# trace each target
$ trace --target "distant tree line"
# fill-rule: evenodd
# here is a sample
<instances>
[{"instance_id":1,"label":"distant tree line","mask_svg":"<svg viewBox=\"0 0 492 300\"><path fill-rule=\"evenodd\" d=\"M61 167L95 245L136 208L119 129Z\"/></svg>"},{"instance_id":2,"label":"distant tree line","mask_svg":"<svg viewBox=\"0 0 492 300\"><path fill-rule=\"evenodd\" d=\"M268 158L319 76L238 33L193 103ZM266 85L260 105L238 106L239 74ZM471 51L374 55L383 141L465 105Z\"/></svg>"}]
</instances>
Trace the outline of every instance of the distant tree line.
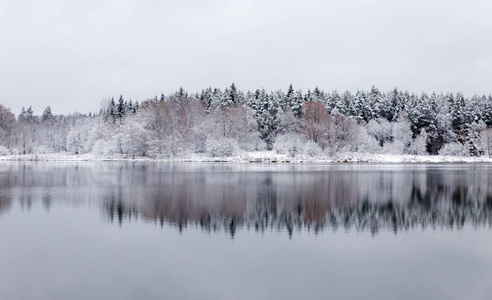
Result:
<instances>
[{"instance_id":1,"label":"distant tree line","mask_svg":"<svg viewBox=\"0 0 492 300\"><path fill-rule=\"evenodd\" d=\"M189 93L182 88L170 95L162 95L139 102L125 99L120 95L117 101L111 97L97 113L60 115L54 115L48 106L40 116L35 115L31 107L23 108L17 117L7 108L0 104L0 155L16 154L71 153L75 154L92 153L96 155L121 155L129 157L144 156L159 158L184 156L195 153L217 156L232 156L244 151L273 150L280 154L313 156L328 155L345 152L402 154L461 155L473 156L488 155L492 148L492 97L475 95L466 99L462 93L433 94L416 94L396 89L383 93L373 86L369 91L359 90L355 93L334 91L326 92L318 88L304 92L290 85L285 93L281 90L268 92L264 89L242 92L233 84L223 90L216 88L207 88L198 93Z\"/></svg>"}]
</instances>

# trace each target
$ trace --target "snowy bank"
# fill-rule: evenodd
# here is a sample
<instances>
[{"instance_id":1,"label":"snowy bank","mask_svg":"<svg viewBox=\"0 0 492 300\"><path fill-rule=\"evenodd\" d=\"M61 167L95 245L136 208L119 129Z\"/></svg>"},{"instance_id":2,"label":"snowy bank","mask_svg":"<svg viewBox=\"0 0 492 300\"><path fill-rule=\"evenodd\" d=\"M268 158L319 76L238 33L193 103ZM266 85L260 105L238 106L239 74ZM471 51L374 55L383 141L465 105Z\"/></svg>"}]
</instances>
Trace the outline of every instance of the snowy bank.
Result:
<instances>
[{"instance_id":1,"label":"snowy bank","mask_svg":"<svg viewBox=\"0 0 492 300\"><path fill-rule=\"evenodd\" d=\"M193 154L184 157L168 158L162 158L158 159L146 157L139 157L133 158L122 155L100 156L92 154L88 154L76 155L63 153L49 154L36 154L0 156L0 161L52 161L56 162L67 161L125 161L148 162L219 162L242 163L487 163L492 162L492 158L485 156L478 157L460 156L408 155L378 154L354 153L348 153L338 154L332 157L326 156L305 156L299 155L294 157L284 154L279 154L272 151L257 151L253 152L245 152L237 156L225 157L212 157L203 155Z\"/></svg>"}]
</instances>

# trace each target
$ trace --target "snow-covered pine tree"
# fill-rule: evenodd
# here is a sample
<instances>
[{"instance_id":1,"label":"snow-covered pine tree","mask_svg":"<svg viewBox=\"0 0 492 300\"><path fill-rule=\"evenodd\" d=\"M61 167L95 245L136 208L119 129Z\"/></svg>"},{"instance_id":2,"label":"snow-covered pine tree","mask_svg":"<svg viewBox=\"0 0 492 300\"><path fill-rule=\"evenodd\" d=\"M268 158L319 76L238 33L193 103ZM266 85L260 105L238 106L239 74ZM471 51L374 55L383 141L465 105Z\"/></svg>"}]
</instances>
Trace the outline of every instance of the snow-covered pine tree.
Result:
<instances>
[{"instance_id":1,"label":"snow-covered pine tree","mask_svg":"<svg viewBox=\"0 0 492 300\"><path fill-rule=\"evenodd\" d=\"M122 95L120 95L118 102L117 110L116 114L116 118L120 118L120 119L124 117L126 109L125 110L125 105L124 100Z\"/></svg>"},{"instance_id":2,"label":"snow-covered pine tree","mask_svg":"<svg viewBox=\"0 0 492 300\"><path fill-rule=\"evenodd\" d=\"M303 93L301 89L297 89L294 95L294 97L290 105L290 108L295 116L300 116L302 110L302 106L304 102L304 97Z\"/></svg>"},{"instance_id":3,"label":"snow-covered pine tree","mask_svg":"<svg viewBox=\"0 0 492 300\"><path fill-rule=\"evenodd\" d=\"M27 113L25 109L25 107L22 107L21 111L18 117L19 119L23 119L27 118Z\"/></svg>"},{"instance_id":4,"label":"snow-covered pine tree","mask_svg":"<svg viewBox=\"0 0 492 300\"><path fill-rule=\"evenodd\" d=\"M41 119L42 122L46 122L52 120L53 118L53 117L50 106L47 106L45 110L43 112Z\"/></svg>"},{"instance_id":5,"label":"snow-covered pine tree","mask_svg":"<svg viewBox=\"0 0 492 300\"><path fill-rule=\"evenodd\" d=\"M179 89L175 94L175 96L178 98L184 98L188 97L188 93L184 90L182 86L181 85Z\"/></svg>"}]
</instances>

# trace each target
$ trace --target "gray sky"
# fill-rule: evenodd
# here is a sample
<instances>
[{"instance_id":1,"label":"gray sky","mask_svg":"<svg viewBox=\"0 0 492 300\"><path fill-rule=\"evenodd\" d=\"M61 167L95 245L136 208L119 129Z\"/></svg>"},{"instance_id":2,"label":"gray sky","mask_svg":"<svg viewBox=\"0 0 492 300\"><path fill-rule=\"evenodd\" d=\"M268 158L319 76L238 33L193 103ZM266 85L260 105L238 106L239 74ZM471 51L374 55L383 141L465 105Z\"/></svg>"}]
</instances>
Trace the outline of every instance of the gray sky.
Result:
<instances>
[{"instance_id":1,"label":"gray sky","mask_svg":"<svg viewBox=\"0 0 492 300\"><path fill-rule=\"evenodd\" d=\"M142 100L160 93L169 94L182 86L191 93L210 86L223 88L234 82L242 90L264 87L268 90L286 89L289 83L304 90L318 86L324 90L369 89L373 84L385 91L396 87L414 92L451 92L463 91L466 95L491 93L492 63L492 17L492 1L469 0L405 1L390 0L284 1L253 0L241 1L181 1L95 0L75 1L53 0L0 0L0 102L10 108L17 116L22 106L32 106L37 115L50 105L54 113L98 111L102 99L121 94L127 99Z\"/></svg>"}]
</instances>

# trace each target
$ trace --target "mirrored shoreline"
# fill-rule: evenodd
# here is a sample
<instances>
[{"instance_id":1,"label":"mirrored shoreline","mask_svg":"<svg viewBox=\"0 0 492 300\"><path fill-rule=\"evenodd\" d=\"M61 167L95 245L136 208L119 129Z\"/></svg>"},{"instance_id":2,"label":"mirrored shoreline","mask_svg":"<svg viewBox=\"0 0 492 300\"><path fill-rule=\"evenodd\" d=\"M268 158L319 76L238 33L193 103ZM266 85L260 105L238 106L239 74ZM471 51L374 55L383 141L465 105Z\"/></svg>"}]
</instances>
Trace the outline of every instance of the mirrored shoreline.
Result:
<instances>
[{"instance_id":1,"label":"mirrored shoreline","mask_svg":"<svg viewBox=\"0 0 492 300\"><path fill-rule=\"evenodd\" d=\"M347 165L343 164L319 165L279 165L164 163L6 163L0 164L0 218L7 216L14 205L18 205L24 210L29 210L33 204L41 203L48 212L53 205L69 205L74 206L90 204L98 208L106 221L122 226L127 222L138 220L173 227L180 231L187 227L198 227L207 232L225 231L233 238L238 230L253 230L261 232L272 230L286 231L290 235L297 231L313 232L347 230L366 231L376 234L380 231L391 231L395 233L411 229L421 228L425 230L440 228L459 230L467 225L483 228L492 228L492 167L484 164Z\"/></svg>"}]
</instances>

